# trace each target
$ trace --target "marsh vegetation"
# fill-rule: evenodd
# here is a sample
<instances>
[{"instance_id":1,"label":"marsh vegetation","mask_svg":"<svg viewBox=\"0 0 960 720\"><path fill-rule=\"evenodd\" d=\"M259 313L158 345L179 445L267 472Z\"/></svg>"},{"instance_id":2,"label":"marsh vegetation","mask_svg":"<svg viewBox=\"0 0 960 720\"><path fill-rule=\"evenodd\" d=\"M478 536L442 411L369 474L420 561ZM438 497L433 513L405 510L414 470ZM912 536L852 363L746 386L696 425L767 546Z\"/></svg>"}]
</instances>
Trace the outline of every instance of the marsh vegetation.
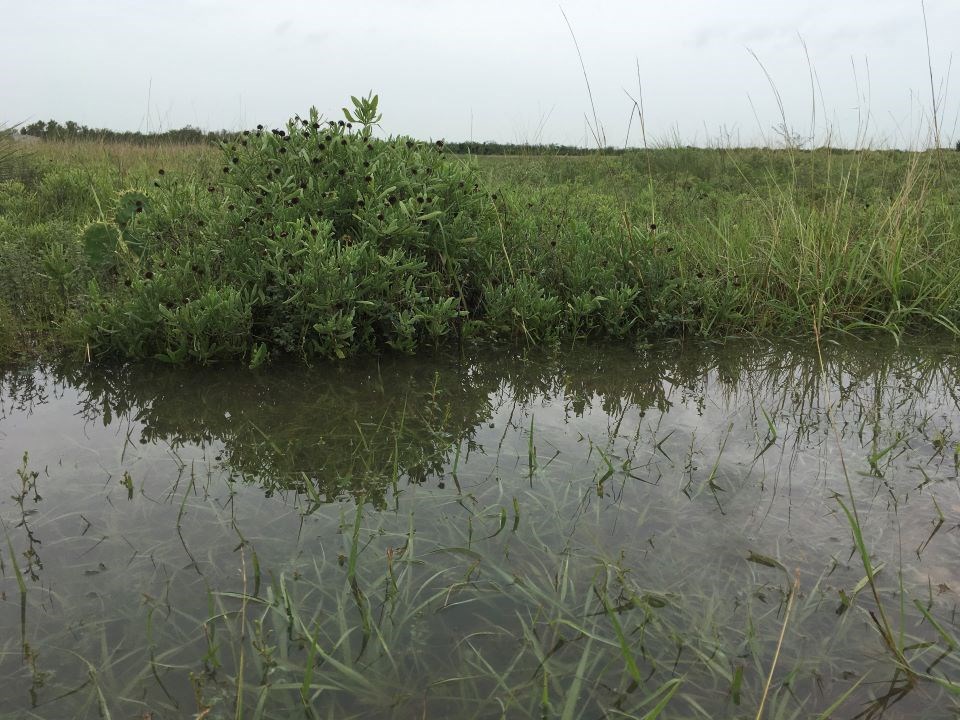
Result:
<instances>
[{"instance_id":1,"label":"marsh vegetation","mask_svg":"<svg viewBox=\"0 0 960 720\"><path fill-rule=\"evenodd\" d=\"M0 187L0 362L0 528L0 717L397 718L954 718L960 710L957 616L960 440L956 347L960 312L960 155L879 151L662 148L603 155L464 156L442 141L379 137L377 99L368 96L332 123L311 112L279 128L258 127L211 145L48 141L5 156Z\"/></svg>"},{"instance_id":2,"label":"marsh vegetation","mask_svg":"<svg viewBox=\"0 0 960 720\"><path fill-rule=\"evenodd\" d=\"M239 360L254 365L284 357L333 358L382 351L406 352L473 343L536 346L574 345L582 341L763 335L957 333L960 320L960 199L956 183L960 154L819 150L656 149L605 156L453 157L443 143L374 136L379 111L372 98L357 99L349 120L323 122L314 113L279 128L250 130L211 149L200 146L143 146L46 142L0 194L0 316L4 317L3 347L8 355L42 341L91 356L210 363Z\"/></svg>"}]
</instances>

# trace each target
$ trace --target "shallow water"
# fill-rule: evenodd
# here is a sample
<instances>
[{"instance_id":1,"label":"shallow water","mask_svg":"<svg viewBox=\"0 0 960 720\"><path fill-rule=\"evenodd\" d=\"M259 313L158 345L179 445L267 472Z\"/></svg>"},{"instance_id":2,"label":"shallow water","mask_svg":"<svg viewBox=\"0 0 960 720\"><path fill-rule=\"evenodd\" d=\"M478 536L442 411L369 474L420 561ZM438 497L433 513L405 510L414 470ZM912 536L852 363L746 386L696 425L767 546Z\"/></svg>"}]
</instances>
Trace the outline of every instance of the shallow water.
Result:
<instances>
[{"instance_id":1,"label":"shallow water","mask_svg":"<svg viewBox=\"0 0 960 720\"><path fill-rule=\"evenodd\" d=\"M772 666L764 717L955 718L960 713L957 598L960 590L959 365L954 344L824 346L823 367L812 345L744 343L690 347L671 343L640 350L586 348L551 359L480 355L461 359L387 358L308 368L183 370L164 367L24 368L0 374L0 516L4 533L0 589L0 717L9 717L514 717L755 717ZM879 590L872 594L844 507L855 509ZM879 628L887 624L912 671L901 671Z\"/></svg>"}]
</instances>

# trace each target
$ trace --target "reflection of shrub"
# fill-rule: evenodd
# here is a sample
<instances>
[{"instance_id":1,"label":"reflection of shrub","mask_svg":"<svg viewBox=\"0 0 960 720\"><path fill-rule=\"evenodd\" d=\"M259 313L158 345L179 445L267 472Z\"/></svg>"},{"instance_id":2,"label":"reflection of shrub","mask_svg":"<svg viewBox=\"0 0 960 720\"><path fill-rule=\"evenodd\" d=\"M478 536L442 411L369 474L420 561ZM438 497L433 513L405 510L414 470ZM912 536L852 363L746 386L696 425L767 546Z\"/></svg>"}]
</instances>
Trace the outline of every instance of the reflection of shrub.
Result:
<instances>
[{"instance_id":1,"label":"reflection of shrub","mask_svg":"<svg viewBox=\"0 0 960 720\"><path fill-rule=\"evenodd\" d=\"M344 112L349 121L321 123L314 109L306 120L296 117L283 129L249 131L222 145L223 166L218 182L202 188L162 173L151 196L121 219L118 211L113 222L122 233L107 238L116 260L104 263L102 238L109 234L96 227L87 251L92 265L102 268L85 322L94 347L124 355L207 362L275 351L306 356L338 357L386 346L409 352L450 335L461 317L480 305L477 275L490 263L496 224L474 168L445 154L442 141L430 145L405 139L377 140L371 133L377 119L376 98L354 99L354 110Z\"/></svg>"}]
</instances>

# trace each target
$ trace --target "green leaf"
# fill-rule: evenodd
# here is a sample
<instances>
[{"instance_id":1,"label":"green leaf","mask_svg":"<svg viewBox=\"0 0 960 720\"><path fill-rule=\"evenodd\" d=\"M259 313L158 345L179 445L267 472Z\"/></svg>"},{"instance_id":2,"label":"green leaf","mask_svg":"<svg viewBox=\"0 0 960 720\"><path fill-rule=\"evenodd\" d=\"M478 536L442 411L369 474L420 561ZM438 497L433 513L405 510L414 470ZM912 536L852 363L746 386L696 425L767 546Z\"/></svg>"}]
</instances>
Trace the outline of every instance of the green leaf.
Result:
<instances>
[{"instance_id":1,"label":"green leaf","mask_svg":"<svg viewBox=\"0 0 960 720\"><path fill-rule=\"evenodd\" d=\"M113 265L115 261L120 238L120 230L115 225L104 222L95 222L87 226L82 233L82 241L85 254L90 265L97 270L105 270Z\"/></svg>"}]
</instances>

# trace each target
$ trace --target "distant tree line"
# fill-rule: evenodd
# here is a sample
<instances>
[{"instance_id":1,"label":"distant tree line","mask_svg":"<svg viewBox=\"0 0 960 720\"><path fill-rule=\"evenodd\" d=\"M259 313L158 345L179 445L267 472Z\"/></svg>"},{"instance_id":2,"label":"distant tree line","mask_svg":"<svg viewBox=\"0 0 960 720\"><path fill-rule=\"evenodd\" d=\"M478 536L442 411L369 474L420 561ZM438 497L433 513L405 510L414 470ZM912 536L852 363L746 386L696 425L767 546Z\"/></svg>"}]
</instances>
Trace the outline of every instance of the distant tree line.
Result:
<instances>
[{"instance_id":1,"label":"distant tree line","mask_svg":"<svg viewBox=\"0 0 960 720\"><path fill-rule=\"evenodd\" d=\"M214 143L235 137L238 132L225 130L207 131L188 125L182 128L156 132L119 131L102 128L93 128L71 121L61 124L55 120L34 122L20 127L19 133L47 140L72 140L77 139L120 142L142 145L173 143L191 144ZM575 156L596 154L598 149L591 147L582 147L558 144L540 144L463 141L459 142L446 141L445 146L450 152L458 154L485 155L556 155ZM599 150L604 155L619 155L634 149L608 147ZM960 139L954 148L960 152Z\"/></svg>"},{"instance_id":2,"label":"distant tree line","mask_svg":"<svg viewBox=\"0 0 960 720\"><path fill-rule=\"evenodd\" d=\"M102 128L93 128L71 121L61 124L55 120L37 121L20 127L20 134L53 141L76 140L116 141L142 145L169 143L209 143L232 137L237 133L224 130L216 131L206 131L189 125L182 128L157 132L119 131Z\"/></svg>"}]
</instances>

